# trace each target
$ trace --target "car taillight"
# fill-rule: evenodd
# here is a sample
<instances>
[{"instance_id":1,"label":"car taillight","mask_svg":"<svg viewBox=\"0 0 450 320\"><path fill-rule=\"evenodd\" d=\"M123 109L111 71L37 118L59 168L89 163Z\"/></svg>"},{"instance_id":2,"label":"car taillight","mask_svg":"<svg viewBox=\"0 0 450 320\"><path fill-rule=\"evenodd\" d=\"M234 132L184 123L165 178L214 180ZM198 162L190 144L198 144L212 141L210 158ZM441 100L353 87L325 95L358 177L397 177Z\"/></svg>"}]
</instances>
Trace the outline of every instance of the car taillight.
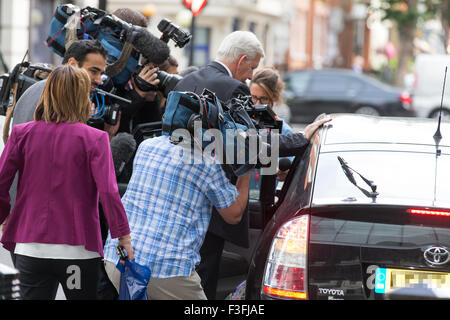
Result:
<instances>
[{"instance_id":1,"label":"car taillight","mask_svg":"<svg viewBox=\"0 0 450 320\"><path fill-rule=\"evenodd\" d=\"M405 108L408 109L411 107L412 99L411 95L408 92L404 91L406 92L402 92L399 96L399 98Z\"/></svg>"},{"instance_id":2,"label":"car taillight","mask_svg":"<svg viewBox=\"0 0 450 320\"><path fill-rule=\"evenodd\" d=\"M307 260L309 225L309 215L303 215L287 222L279 229L272 243L263 279L263 293L268 296L273 298L302 299L307 299Z\"/></svg>"},{"instance_id":3,"label":"car taillight","mask_svg":"<svg viewBox=\"0 0 450 320\"><path fill-rule=\"evenodd\" d=\"M408 209L407 211L412 214L424 215L439 216L445 216L450 217L450 211L431 210L425 209Z\"/></svg>"}]
</instances>

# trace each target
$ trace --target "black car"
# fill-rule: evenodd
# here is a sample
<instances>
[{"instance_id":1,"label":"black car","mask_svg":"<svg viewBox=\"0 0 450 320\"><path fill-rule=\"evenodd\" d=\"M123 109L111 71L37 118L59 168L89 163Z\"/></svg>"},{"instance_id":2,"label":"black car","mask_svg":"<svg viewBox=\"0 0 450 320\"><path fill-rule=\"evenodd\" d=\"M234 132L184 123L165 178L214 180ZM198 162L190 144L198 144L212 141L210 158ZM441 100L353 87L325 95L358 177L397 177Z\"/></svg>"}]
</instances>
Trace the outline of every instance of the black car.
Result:
<instances>
[{"instance_id":1,"label":"black car","mask_svg":"<svg viewBox=\"0 0 450 320\"><path fill-rule=\"evenodd\" d=\"M321 113L354 113L378 116L415 116L411 103L411 97L407 91L387 85L369 76L345 69L325 69L323 70L312 70L296 71L283 75L286 86L284 94L286 104L289 106L291 114L291 122L310 122Z\"/></svg>"},{"instance_id":2,"label":"black car","mask_svg":"<svg viewBox=\"0 0 450 320\"><path fill-rule=\"evenodd\" d=\"M363 115L333 115L334 120L317 132L304 156L295 158L277 201L260 206L263 231L253 251L246 280L245 299L367 299L450 298L450 123L441 123L442 140L433 138L438 126L436 121L428 119L375 117Z\"/></svg>"}]
</instances>

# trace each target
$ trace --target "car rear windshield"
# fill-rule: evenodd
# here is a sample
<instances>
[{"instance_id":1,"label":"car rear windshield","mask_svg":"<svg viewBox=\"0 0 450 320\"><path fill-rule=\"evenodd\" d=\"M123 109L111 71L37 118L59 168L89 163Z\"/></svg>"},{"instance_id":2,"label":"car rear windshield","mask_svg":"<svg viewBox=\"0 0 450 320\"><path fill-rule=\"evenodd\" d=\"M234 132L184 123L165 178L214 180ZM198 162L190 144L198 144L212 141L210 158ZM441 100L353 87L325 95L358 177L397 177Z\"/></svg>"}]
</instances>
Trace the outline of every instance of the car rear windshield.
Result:
<instances>
[{"instance_id":1,"label":"car rear windshield","mask_svg":"<svg viewBox=\"0 0 450 320\"><path fill-rule=\"evenodd\" d=\"M431 205L435 198L434 207L450 207L450 155L446 154L439 156L437 162L435 153L384 151L349 151L347 152L337 152L321 153L319 158L314 188L313 203L317 204L338 203L350 203L354 201L371 203L372 199L368 197L349 180L344 172L338 159L339 155L353 169L376 185L379 194L376 198L377 202L396 204L423 205ZM350 170L358 186L370 192L372 189L354 171Z\"/></svg>"}]
</instances>

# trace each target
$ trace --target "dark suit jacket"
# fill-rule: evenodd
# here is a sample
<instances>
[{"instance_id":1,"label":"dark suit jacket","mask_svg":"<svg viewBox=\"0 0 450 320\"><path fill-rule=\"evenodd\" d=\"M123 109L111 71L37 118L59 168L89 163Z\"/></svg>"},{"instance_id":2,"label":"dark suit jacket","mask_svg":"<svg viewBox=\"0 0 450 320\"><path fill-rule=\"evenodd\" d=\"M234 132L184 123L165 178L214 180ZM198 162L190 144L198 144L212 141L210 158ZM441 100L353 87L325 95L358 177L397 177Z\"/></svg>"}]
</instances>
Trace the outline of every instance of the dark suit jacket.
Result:
<instances>
[{"instance_id":1,"label":"dark suit jacket","mask_svg":"<svg viewBox=\"0 0 450 320\"><path fill-rule=\"evenodd\" d=\"M179 81L177 85L174 89L176 91L188 91L201 94L205 88L215 93L221 101L226 102L232 98L241 95L250 95L250 91L247 85L229 76L225 68L220 63L212 62L205 67L195 72L189 74ZM248 236L248 229L249 225L248 216L248 210L246 209L239 224L233 225L226 223L214 207L208 231L221 237L239 246L248 247L249 243ZM227 176L234 185L236 178L227 172Z\"/></svg>"}]
</instances>

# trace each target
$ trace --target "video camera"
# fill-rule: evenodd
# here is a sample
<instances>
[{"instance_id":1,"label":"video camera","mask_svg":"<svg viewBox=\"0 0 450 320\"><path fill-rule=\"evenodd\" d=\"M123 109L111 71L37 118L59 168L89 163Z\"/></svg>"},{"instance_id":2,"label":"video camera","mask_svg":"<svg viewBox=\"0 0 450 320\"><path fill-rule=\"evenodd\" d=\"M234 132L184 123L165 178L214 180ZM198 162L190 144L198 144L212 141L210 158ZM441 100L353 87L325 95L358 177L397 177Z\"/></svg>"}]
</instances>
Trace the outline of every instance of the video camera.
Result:
<instances>
[{"instance_id":1,"label":"video camera","mask_svg":"<svg viewBox=\"0 0 450 320\"><path fill-rule=\"evenodd\" d=\"M57 7L53 18L51 22L49 35L47 42L48 47L60 56L64 56L65 50L70 43L71 39L94 39L100 41L108 52L106 73L114 87L124 87L133 75L137 87L143 91L158 90L167 95L175 86L182 77L175 75L170 75L163 71L158 72L159 85L155 87L140 78L139 74L143 67L139 64L140 56L145 57L148 63L156 65L162 64L170 56L170 50L167 44L169 40L173 40L178 47L182 48L189 42L192 37L190 33L184 31L168 19L164 19L157 25L162 34L160 38L155 37L145 28L133 25L106 11L91 7L81 9L71 4L65 4ZM93 102L97 104L95 114L89 123L97 127L102 127L101 120L112 125L116 124L119 104L114 103L114 96L105 97L105 91L114 94L114 89L105 89L102 84L103 93L98 91L93 96Z\"/></svg>"},{"instance_id":2,"label":"video camera","mask_svg":"<svg viewBox=\"0 0 450 320\"><path fill-rule=\"evenodd\" d=\"M178 82L183 78L180 75L174 74L169 74L164 71L156 71L157 77L160 81L157 86L153 86L142 79L139 74L145 66L146 64L138 66L134 74L134 80L136 85L140 90L145 92L152 91L161 91L166 98L169 92L173 90ZM157 27L162 34L160 39L167 43L172 39L177 47L182 48L191 40L192 36L190 33L184 31L178 26L174 24L168 19L164 18L159 23ZM146 57L149 61L146 63L153 62Z\"/></svg>"},{"instance_id":3,"label":"video camera","mask_svg":"<svg viewBox=\"0 0 450 320\"><path fill-rule=\"evenodd\" d=\"M262 105L254 105L252 101L251 96L241 96L231 99L229 103L224 107L230 112L232 117L235 121L239 122L239 117L233 116L233 112L234 113L241 108L245 110L254 124L255 128L260 130L263 129L273 130L276 129L281 132L283 121L279 119L275 112L273 111L271 107L266 104Z\"/></svg>"},{"instance_id":4,"label":"video camera","mask_svg":"<svg viewBox=\"0 0 450 320\"><path fill-rule=\"evenodd\" d=\"M224 167L233 172L237 176L241 176L254 168L273 167L272 157L278 158L271 148L272 130L281 130L283 124L268 105L253 105L250 96L240 96L225 103L219 100L213 92L205 89L201 95L191 92L171 91L168 97L165 113L162 123L162 134L170 137L171 144L181 144L195 148L201 148L202 152L210 152L214 149L214 159L217 155L217 161L223 161Z\"/></svg>"},{"instance_id":5,"label":"video camera","mask_svg":"<svg viewBox=\"0 0 450 320\"><path fill-rule=\"evenodd\" d=\"M6 115L7 108L11 106L16 102L17 102L22 95L30 86L39 81L45 79L52 70L52 68L45 64L31 64L25 61L16 65L13 70L9 73L4 74L0 76L0 115Z\"/></svg>"}]
</instances>

